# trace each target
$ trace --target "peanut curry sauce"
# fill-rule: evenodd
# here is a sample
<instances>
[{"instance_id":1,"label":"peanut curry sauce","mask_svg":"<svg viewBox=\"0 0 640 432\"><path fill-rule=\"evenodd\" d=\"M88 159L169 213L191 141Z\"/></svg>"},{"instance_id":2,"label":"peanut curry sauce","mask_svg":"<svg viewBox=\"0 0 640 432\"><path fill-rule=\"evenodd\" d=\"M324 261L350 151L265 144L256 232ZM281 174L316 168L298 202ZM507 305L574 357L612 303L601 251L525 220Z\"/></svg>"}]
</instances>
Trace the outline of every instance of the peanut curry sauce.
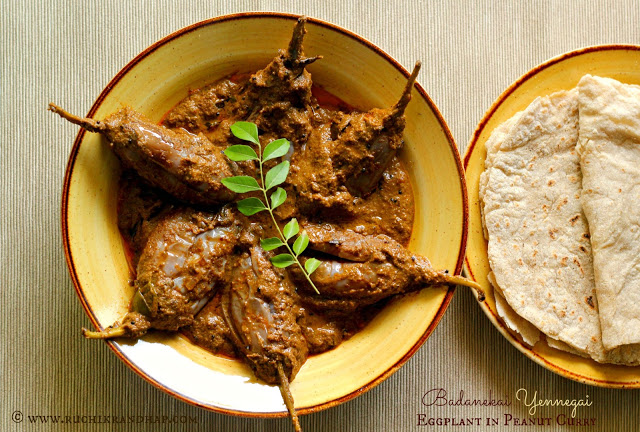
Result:
<instances>
[{"instance_id":1,"label":"peanut curry sauce","mask_svg":"<svg viewBox=\"0 0 640 432\"><path fill-rule=\"evenodd\" d=\"M347 229L363 235L385 234L404 245L408 244L413 223L414 209L413 194L408 174L399 159L394 156L373 192L365 197L352 197L351 210L352 216L340 214L336 218L328 211L315 215L302 214L297 207L296 178L318 169L318 160L322 154L312 154L313 145L306 141L289 155L291 164L290 181L284 186L288 193L288 202L275 212L281 221L296 216L302 226L313 224L326 224L343 230ZM143 249L162 216L184 206L178 200L150 186L133 171L127 170L121 177L119 193L118 225L124 240L132 273L132 280L136 279L136 269ZM194 134L202 133L212 142L223 142L220 147L223 151L227 145L219 135L225 136L221 123L234 117L233 110L225 109L227 105L249 81L251 74L236 75L188 93L190 95L165 114L162 124L168 127L185 129ZM300 303L296 313L311 355L331 349L363 328L387 301L382 300L358 309L356 313L345 313L338 310L320 310L311 304ZM222 311L221 299L223 291L219 289L188 325L181 328L182 332L196 344L214 353L236 358L239 354L231 339ZM313 85L312 92L315 114L313 127L321 127L339 114L355 112L354 108L320 87ZM270 227L270 220L255 215L263 226L266 236L276 235ZM322 256L320 252L308 251L309 256ZM304 154L305 158L298 157L298 153Z\"/></svg>"}]
</instances>

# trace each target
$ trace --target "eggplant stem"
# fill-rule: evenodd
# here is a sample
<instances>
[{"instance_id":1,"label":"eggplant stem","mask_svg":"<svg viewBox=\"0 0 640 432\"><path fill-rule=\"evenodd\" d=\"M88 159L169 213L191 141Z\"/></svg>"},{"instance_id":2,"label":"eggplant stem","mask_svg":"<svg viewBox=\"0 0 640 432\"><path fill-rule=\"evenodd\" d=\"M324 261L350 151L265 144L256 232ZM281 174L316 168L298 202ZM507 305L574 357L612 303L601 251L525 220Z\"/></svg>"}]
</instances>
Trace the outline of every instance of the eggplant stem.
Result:
<instances>
[{"instance_id":1,"label":"eggplant stem","mask_svg":"<svg viewBox=\"0 0 640 432\"><path fill-rule=\"evenodd\" d=\"M473 289L477 292L479 301L484 301L486 297L484 291L480 285L476 282L464 277L455 275L446 275L446 281L451 284L460 285L469 287Z\"/></svg>"},{"instance_id":2,"label":"eggplant stem","mask_svg":"<svg viewBox=\"0 0 640 432\"><path fill-rule=\"evenodd\" d=\"M293 63L297 63L300 61L300 57L302 50L302 45L305 32L306 34L305 25L307 20L306 16L301 16L298 20L294 29L293 34L288 47L287 52L287 59Z\"/></svg>"},{"instance_id":3,"label":"eggplant stem","mask_svg":"<svg viewBox=\"0 0 640 432\"><path fill-rule=\"evenodd\" d=\"M417 77L421 67L421 62L417 61L411 74L406 84L402 94L399 100L394 106L392 110L392 117L397 117L402 116L404 112L406 107L411 99L411 93Z\"/></svg>"},{"instance_id":4,"label":"eggplant stem","mask_svg":"<svg viewBox=\"0 0 640 432\"><path fill-rule=\"evenodd\" d=\"M298 20L294 29L287 51L286 59L293 69L303 68L317 60L322 58L322 56L308 57L306 58L302 57L302 47L304 36L306 32L305 25L307 20L307 16L301 16Z\"/></svg>"},{"instance_id":5,"label":"eggplant stem","mask_svg":"<svg viewBox=\"0 0 640 432\"><path fill-rule=\"evenodd\" d=\"M63 118L70 122L80 126L85 129L91 132L99 132L103 131L105 127L104 124L99 121L89 118L82 118L74 115L70 113L58 106L52 103L49 103L48 111L49 110L59 115Z\"/></svg>"},{"instance_id":6,"label":"eggplant stem","mask_svg":"<svg viewBox=\"0 0 640 432\"><path fill-rule=\"evenodd\" d=\"M284 401L290 416L293 423L294 429L297 432L302 432L301 426L294 405L293 397L290 390L290 384L288 379L284 371L282 363L277 363L277 368L280 380L279 388Z\"/></svg>"},{"instance_id":7,"label":"eggplant stem","mask_svg":"<svg viewBox=\"0 0 640 432\"><path fill-rule=\"evenodd\" d=\"M85 338L92 339L107 339L121 337L125 335L125 329L122 327L116 327L114 328L108 328L104 330L100 331L92 331L85 328L82 329L82 333Z\"/></svg>"}]
</instances>

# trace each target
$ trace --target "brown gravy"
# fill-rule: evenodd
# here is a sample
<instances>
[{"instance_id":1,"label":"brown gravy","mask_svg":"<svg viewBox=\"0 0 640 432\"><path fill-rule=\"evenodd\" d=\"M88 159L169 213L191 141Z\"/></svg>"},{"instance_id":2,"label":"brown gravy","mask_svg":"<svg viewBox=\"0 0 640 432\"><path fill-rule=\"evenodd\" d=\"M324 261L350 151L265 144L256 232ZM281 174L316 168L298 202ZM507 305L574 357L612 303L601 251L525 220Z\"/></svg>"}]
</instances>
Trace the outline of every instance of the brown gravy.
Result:
<instances>
[{"instance_id":1,"label":"brown gravy","mask_svg":"<svg viewBox=\"0 0 640 432\"><path fill-rule=\"evenodd\" d=\"M301 214L295 206L297 196L295 181L297 177L317 168L308 160L302 160L301 155L308 155L308 148L303 152L296 148L291 156L291 183L286 185L289 198L288 206L278 209L282 219L294 216L303 224L308 223L320 224L327 223L365 235L385 234L406 246L410 238L414 219L414 206L413 193L408 173L398 157L394 157L382 176L376 189L368 196L355 199L352 205L352 216L341 218L323 212L313 216ZM135 270L142 250L150 233L154 228L159 215L183 205L170 196L148 185L132 171L125 171L121 177L119 195L118 223L132 271L132 281L136 278ZM225 100L232 97L238 87L244 85L251 75L247 74L235 74L229 78L190 92L188 96L163 116L162 125L172 127L182 127L195 134L202 134L214 143L220 143L221 151L226 145L219 130L224 120L233 117L233 113L226 110ZM308 306L300 306L298 321L301 327L314 329L306 333L311 355L331 349L361 330L385 304L385 300L363 308L357 314L323 313ZM218 292L196 316L193 324L181 329L183 334L196 344L214 353L235 358L240 356L227 335L219 301L222 293ZM337 111L352 112L355 108L315 84L311 90L317 102L316 111L322 120L330 119Z\"/></svg>"}]
</instances>

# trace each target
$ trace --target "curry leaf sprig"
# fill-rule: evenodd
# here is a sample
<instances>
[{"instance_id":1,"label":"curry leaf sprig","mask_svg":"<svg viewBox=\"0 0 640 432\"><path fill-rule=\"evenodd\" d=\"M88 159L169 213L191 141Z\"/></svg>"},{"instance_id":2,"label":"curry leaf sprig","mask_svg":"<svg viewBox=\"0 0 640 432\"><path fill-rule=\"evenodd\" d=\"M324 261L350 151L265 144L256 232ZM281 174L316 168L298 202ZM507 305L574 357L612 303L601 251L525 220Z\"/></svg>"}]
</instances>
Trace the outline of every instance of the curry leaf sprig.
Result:
<instances>
[{"instance_id":1,"label":"curry leaf sprig","mask_svg":"<svg viewBox=\"0 0 640 432\"><path fill-rule=\"evenodd\" d=\"M262 211L268 211L279 236L261 239L261 245L264 250L269 251L282 247L286 248L289 253L282 253L272 257L271 262L275 267L282 268L297 264L314 290L319 294L318 290L309 276L320 266L320 261L314 258L308 258L303 266L298 258L308 246L309 238L305 230L301 232L297 221L294 217L281 229L275 218L273 211L285 202L287 195L285 190L278 186L285 182L288 175L290 166L289 161L285 160L276 165L264 174L264 162L284 156L289 152L291 145L289 141L283 138L272 141L262 150L259 140L257 126L251 122L236 122L231 127L231 131L237 138L254 144L259 152L249 145L233 145L224 150L224 154L233 161L257 161L259 165L259 183L256 178L249 176L235 176L222 179L223 185L235 193L261 192L265 200L255 197L246 198L237 202L237 209L246 216L250 216ZM296 236L294 243L291 247L288 242ZM268 197L268 190L275 189Z\"/></svg>"}]
</instances>

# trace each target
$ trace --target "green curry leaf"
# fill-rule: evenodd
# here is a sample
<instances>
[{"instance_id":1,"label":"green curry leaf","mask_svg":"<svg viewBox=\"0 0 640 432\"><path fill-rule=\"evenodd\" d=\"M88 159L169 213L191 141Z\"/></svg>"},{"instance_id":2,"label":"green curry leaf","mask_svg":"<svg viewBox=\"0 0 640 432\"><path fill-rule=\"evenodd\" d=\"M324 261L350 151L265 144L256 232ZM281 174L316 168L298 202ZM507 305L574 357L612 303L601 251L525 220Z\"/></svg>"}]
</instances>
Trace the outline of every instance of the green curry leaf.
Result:
<instances>
[{"instance_id":1,"label":"green curry leaf","mask_svg":"<svg viewBox=\"0 0 640 432\"><path fill-rule=\"evenodd\" d=\"M296 258L294 258L291 254L287 253L283 253L275 256L270 259L270 260L275 267L280 268L285 268L297 262Z\"/></svg>"},{"instance_id":2,"label":"green curry leaf","mask_svg":"<svg viewBox=\"0 0 640 432\"><path fill-rule=\"evenodd\" d=\"M296 218L292 218L284 227L283 230L283 234L285 238L286 242L287 241L297 234L299 231L299 226Z\"/></svg>"},{"instance_id":3,"label":"green curry leaf","mask_svg":"<svg viewBox=\"0 0 640 432\"><path fill-rule=\"evenodd\" d=\"M271 194L271 208L274 209L278 207L285 202L287 196L286 192L283 188L279 187Z\"/></svg>"},{"instance_id":4,"label":"green curry leaf","mask_svg":"<svg viewBox=\"0 0 640 432\"><path fill-rule=\"evenodd\" d=\"M293 245L293 251L295 252L296 256L299 256L307 247L309 243L309 238L307 232L303 230L301 234L298 236Z\"/></svg>"},{"instance_id":5,"label":"green curry leaf","mask_svg":"<svg viewBox=\"0 0 640 432\"><path fill-rule=\"evenodd\" d=\"M321 263L322 262L314 258L310 258L308 259L307 259L304 265L306 271L308 275L311 275L320 265Z\"/></svg>"},{"instance_id":6,"label":"green curry leaf","mask_svg":"<svg viewBox=\"0 0 640 432\"><path fill-rule=\"evenodd\" d=\"M265 177L265 190L268 190L274 187L283 183L286 179L288 175L290 165L288 161L283 161L268 171Z\"/></svg>"},{"instance_id":7,"label":"green curry leaf","mask_svg":"<svg viewBox=\"0 0 640 432\"><path fill-rule=\"evenodd\" d=\"M264 148L263 155L263 162L283 156L289 151L290 147L290 142L286 139L282 138L271 142Z\"/></svg>"},{"instance_id":8,"label":"green curry leaf","mask_svg":"<svg viewBox=\"0 0 640 432\"><path fill-rule=\"evenodd\" d=\"M262 248L266 251L270 251L275 249L284 245L283 241L280 238L276 237L272 237L270 238L263 239L262 238L261 243Z\"/></svg>"},{"instance_id":9,"label":"green curry leaf","mask_svg":"<svg viewBox=\"0 0 640 432\"><path fill-rule=\"evenodd\" d=\"M234 177L228 177L221 180L224 186L236 193L243 193L262 190L255 178L248 176L236 176Z\"/></svg>"},{"instance_id":10,"label":"green curry leaf","mask_svg":"<svg viewBox=\"0 0 640 432\"><path fill-rule=\"evenodd\" d=\"M264 210L269 210L261 200L257 198L252 197L250 198L244 199L237 202L237 207L240 212L247 216L250 216Z\"/></svg>"},{"instance_id":11,"label":"green curry leaf","mask_svg":"<svg viewBox=\"0 0 640 432\"><path fill-rule=\"evenodd\" d=\"M231 160L236 162L240 161L255 160L259 159L254 149L247 145L232 145L224 150L224 154Z\"/></svg>"},{"instance_id":12,"label":"green curry leaf","mask_svg":"<svg viewBox=\"0 0 640 432\"><path fill-rule=\"evenodd\" d=\"M255 144L259 145L258 130L256 124L250 122L246 122L243 121L239 122L235 122L230 128L233 135L242 140L251 142Z\"/></svg>"}]
</instances>

